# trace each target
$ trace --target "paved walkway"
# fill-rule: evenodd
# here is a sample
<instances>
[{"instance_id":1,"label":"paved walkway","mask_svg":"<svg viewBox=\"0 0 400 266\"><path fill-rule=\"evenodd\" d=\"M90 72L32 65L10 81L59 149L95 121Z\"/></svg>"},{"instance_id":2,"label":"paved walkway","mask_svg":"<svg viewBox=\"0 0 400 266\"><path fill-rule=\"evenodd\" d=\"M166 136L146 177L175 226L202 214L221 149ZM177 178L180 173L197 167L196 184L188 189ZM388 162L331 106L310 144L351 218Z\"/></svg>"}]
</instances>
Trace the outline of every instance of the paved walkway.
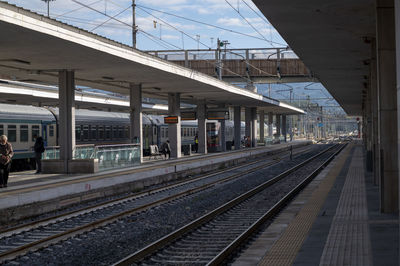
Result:
<instances>
[{"instance_id":1,"label":"paved walkway","mask_svg":"<svg viewBox=\"0 0 400 266\"><path fill-rule=\"evenodd\" d=\"M399 265L399 223L398 214L381 214L379 208L379 188L373 185L373 176L365 171L364 162L363 148L360 144L352 143L346 147L338 157L316 177L304 191L298 195L274 221L241 255L233 265L294 265L299 266L322 265L355 265L359 266L380 265Z\"/></svg>"}]
</instances>

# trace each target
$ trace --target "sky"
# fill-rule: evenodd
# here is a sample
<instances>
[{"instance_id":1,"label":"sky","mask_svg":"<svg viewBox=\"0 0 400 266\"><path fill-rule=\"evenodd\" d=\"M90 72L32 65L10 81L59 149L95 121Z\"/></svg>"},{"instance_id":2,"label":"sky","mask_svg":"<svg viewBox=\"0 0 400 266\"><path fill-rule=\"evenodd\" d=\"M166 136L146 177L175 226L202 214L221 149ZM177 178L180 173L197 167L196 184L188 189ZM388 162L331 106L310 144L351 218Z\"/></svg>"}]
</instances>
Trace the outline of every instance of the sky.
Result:
<instances>
[{"instance_id":1,"label":"sky","mask_svg":"<svg viewBox=\"0 0 400 266\"><path fill-rule=\"evenodd\" d=\"M227 40L230 48L245 48L287 47L286 43L257 8L250 0L136 0L136 23L138 27L137 42L137 48L143 50L182 49L201 49L216 48L216 39ZM90 1L84 0L56 0L50 2L50 16L57 19L128 45L132 45L132 0L94 0ZM47 4L41 0L9 0L8 2L42 14L47 14ZM193 20L208 24L208 25L197 23ZM116 20L109 18L115 16ZM85 7L76 2L86 5ZM193 19L191 21L183 18ZM246 36L237 33L244 33Z\"/></svg>"},{"instance_id":2,"label":"sky","mask_svg":"<svg viewBox=\"0 0 400 266\"><path fill-rule=\"evenodd\" d=\"M228 41L227 48L269 48L289 46L250 0L136 0L137 49L145 50L216 49L218 39ZM49 11L50 17L125 44L132 45L132 0L51 0L49 4ZM289 90L285 90L291 86L295 89L292 99L306 99L307 95L311 95L311 98L327 98L332 97L320 83L312 83L313 90L304 90L311 83L298 83L287 86L283 84L265 85L257 85L259 93L279 99L289 101ZM30 10L40 14L47 15L47 3L41 0L8 0L7 2ZM338 104L333 100L314 100L321 105L330 106ZM332 111L336 112L340 109L333 107Z\"/></svg>"}]
</instances>

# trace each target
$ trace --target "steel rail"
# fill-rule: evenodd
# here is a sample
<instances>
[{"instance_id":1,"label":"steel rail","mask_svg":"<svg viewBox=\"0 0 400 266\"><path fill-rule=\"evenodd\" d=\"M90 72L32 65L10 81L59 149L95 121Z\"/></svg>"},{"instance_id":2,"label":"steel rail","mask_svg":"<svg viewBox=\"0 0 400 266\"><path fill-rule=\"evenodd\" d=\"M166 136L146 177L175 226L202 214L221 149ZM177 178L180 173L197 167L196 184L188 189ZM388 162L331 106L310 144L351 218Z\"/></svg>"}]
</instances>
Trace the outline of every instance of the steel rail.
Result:
<instances>
[{"instance_id":1,"label":"steel rail","mask_svg":"<svg viewBox=\"0 0 400 266\"><path fill-rule=\"evenodd\" d=\"M158 200L132 209L124 211L114 215L80 226L53 235L21 246L7 251L0 254L0 263L12 259L29 251L34 251L68 238L106 225L120 219L162 204L209 188L217 184L222 183L259 170L263 168L271 166L282 159L271 158L274 160L248 170L244 173L238 173L229 176L195 188L189 189L179 193ZM145 192L138 195L128 197L133 198L153 194L159 191L169 189L204 179L245 166L254 164L266 159L265 158L243 165L239 165L232 168L226 169L199 177L195 180L185 180L178 184L174 184L166 188L160 188ZM68 214L69 217L74 217L84 213L87 213L96 208L92 206L83 210L75 211L76 215ZM108 206L130 199L123 199L125 200L118 199L116 203L115 201L105 204ZM61 217L51 218L51 220L55 220ZM20 228L20 232L27 231ZM284 150L278 153L288 152ZM10 230L7 234L11 234ZM33 228L31 225L29 229Z\"/></svg>"},{"instance_id":2,"label":"steel rail","mask_svg":"<svg viewBox=\"0 0 400 266\"><path fill-rule=\"evenodd\" d=\"M309 175L299 184L288 193L278 202L271 208L261 217L255 222L244 232L233 241L213 259L206 265L213 266L220 265L231 255L257 231L267 220L272 218L277 215L284 206L289 202L308 184L327 166L337 155L339 153L345 148L347 144L346 144L341 147L331 156L326 160L315 170Z\"/></svg>"},{"instance_id":3,"label":"steel rail","mask_svg":"<svg viewBox=\"0 0 400 266\"><path fill-rule=\"evenodd\" d=\"M107 207L114 204L122 203L122 202L149 195L170 189L187 184L211 177L246 166L250 166L266 159L264 158L249 162L248 162L231 167L228 169L224 169L215 171L215 172L202 175L192 178L188 180L187 179L176 182L173 184L162 187L161 188L149 189L133 195L129 195L110 200L76 210L49 217L35 221L30 222L0 230L0 238L11 235L11 234L18 233L42 226L46 225L55 220L59 221L71 218L88 212ZM302 147L295 147L299 150L293 154L299 154L303 152L310 149L310 147ZM287 152L288 150L284 149L282 150L270 155L271 157L279 154Z\"/></svg>"},{"instance_id":4,"label":"steel rail","mask_svg":"<svg viewBox=\"0 0 400 266\"><path fill-rule=\"evenodd\" d=\"M146 257L160 249L198 227L211 220L215 217L227 211L233 207L282 179L305 165L332 149L338 146L338 144L326 149L297 165L289 169L269 180L234 199L228 202L214 210L200 217L188 224L180 228L156 241L150 244L138 251L128 256L113 264L113 266L121 266L130 265L134 263L137 263Z\"/></svg>"}]
</instances>

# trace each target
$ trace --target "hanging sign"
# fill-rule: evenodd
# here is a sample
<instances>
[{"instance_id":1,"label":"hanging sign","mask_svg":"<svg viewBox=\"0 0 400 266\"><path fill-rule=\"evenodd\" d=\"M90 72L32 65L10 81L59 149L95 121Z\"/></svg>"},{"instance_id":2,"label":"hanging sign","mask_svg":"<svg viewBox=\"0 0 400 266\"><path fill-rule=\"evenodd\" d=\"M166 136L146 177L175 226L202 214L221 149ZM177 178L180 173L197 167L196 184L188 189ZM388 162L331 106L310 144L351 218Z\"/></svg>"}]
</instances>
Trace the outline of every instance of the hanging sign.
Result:
<instances>
[{"instance_id":1,"label":"hanging sign","mask_svg":"<svg viewBox=\"0 0 400 266\"><path fill-rule=\"evenodd\" d=\"M195 120L197 119L196 112L192 111L189 112L185 111L187 112L182 112L181 110L181 120Z\"/></svg>"},{"instance_id":2,"label":"hanging sign","mask_svg":"<svg viewBox=\"0 0 400 266\"><path fill-rule=\"evenodd\" d=\"M178 116L167 116L165 117L164 118L164 123L167 124L174 124L178 123Z\"/></svg>"}]
</instances>

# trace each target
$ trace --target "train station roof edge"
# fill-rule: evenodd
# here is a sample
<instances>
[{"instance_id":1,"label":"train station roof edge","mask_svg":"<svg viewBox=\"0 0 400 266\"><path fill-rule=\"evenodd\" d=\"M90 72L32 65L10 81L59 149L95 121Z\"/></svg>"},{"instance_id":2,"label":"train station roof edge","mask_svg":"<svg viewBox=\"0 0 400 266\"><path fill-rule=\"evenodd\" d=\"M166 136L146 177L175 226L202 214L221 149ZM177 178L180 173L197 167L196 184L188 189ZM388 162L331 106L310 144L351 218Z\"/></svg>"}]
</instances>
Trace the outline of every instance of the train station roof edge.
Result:
<instances>
[{"instance_id":1,"label":"train station roof edge","mask_svg":"<svg viewBox=\"0 0 400 266\"><path fill-rule=\"evenodd\" d=\"M199 99L205 99L209 103L246 106L253 107L265 108L272 112L277 113L304 114L303 110L256 93L230 84L194 70L173 63L145 53L131 47L78 28L4 2L0 2L0 34L7 37L0 40L1 51L0 52L0 73L18 80L30 80L35 73L35 81L53 84L57 83L58 71L64 69L75 70L76 83L80 85L123 94L129 93L129 84L142 84L143 96L166 98L169 93L181 93L182 102L195 103Z\"/></svg>"}]
</instances>

